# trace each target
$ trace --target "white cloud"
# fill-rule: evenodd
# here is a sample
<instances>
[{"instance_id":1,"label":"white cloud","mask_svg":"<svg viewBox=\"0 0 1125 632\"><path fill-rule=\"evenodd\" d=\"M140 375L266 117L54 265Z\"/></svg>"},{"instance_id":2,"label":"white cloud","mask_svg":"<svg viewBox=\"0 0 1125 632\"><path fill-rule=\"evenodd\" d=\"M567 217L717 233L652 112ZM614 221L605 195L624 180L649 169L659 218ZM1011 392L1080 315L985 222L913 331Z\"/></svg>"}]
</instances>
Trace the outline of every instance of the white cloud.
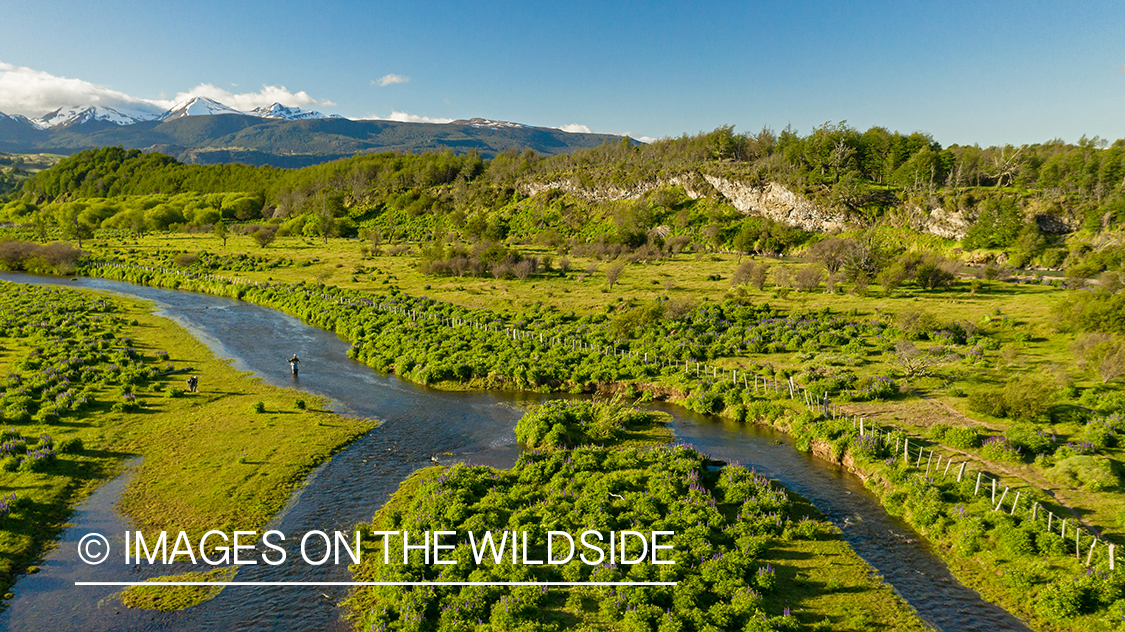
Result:
<instances>
[{"instance_id":1,"label":"white cloud","mask_svg":"<svg viewBox=\"0 0 1125 632\"><path fill-rule=\"evenodd\" d=\"M157 113L166 109L151 101L136 98L120 92L82 80L55 76L45 72L0 62L0 112L35 117L62 107L82 105L95 105Z\"/></svg>"},{"instance_id":2,"label":"white cloud","mask_svg":"<svg viewBox=\"0 0 1125 632\"><path fill-rule=\"evenodd\" d=\"M166 107L188 100L193 97L207 97L238 110L247 111L259 107L266 107L278 102L287 106L331 106L335 104L330 101L318 101L304 91L292 92L284 86L263 85L260 91L254 92L235 93L215 86L211 84L201 84L190 90L179 93Z\"/></svg>"},{"instance_id":3,"label":"white cloud","mask_svg":"<svg viewBox=\"0 0 1125 632\"><path fill-rule=\"evenodd\" d=\"M384 87L395 84L406 83L410 81L409 77L391 73L384 76L377 80L372 80L372 85L376 84L381 87Z\"/></svg>"},{"instance_id":4,"label":"white cloud","mask_svg":"<svg viewBox=\"0 0 1125 632\"><path fill-rule=\"evenodd\" d=\"M438 124L451 123L453 119L439 117L435 118L415 115L399 111L392 111L391 115L386 117L375 115L370 118L385 120L400 122L429 123L440 123Z\"/></svg>"},{"instance_id":5,"label":"white cloud","mask_svg":"<svg viewBox=\"0 0 1125 632\"><path fill-rule=\"evenodd\" d=\"M201 84L190 90L178 93L173 99L142 99L83 80L56 76L46 72L0 62L0 112L36 117L62 107L94 105L136 112L159 113L194 96L208 97L236 109L245 111L279 102L288 106L313 106L330 107L336 105L332 101L315 99L304 91L292 92L284 86L263 85L258 92L233 92L207 83Z\"/></svg>"},{"instance_id":6,"label":"white cloud","mask_svg":"<svg viewBox=\"0 0 1125 632\"><path fill-rule=\"evenodd\" d=\"M591 129L588 126L576 123L572 123L570 124L564 125L557 128L564 132L573 133L593 133Z\"/></svg>"}]
</instances>

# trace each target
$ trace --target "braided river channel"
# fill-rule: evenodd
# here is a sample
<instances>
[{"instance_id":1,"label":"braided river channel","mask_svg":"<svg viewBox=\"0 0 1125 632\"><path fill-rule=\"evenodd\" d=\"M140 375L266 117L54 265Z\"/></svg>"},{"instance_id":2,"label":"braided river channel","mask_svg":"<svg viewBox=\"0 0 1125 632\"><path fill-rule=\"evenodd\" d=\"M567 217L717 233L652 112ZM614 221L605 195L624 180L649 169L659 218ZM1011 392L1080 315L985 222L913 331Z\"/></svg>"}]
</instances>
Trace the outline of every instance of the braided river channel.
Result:
<instances>
[{"instance_id":1,"label":"braided river channel","mask_svg":"<svg viewBox=\"0 0 1125 632\"><path fill-rule=\"evenodd\" d=\"M328 398L340 415L378 418L385 422L317 468L268 526L289 535L315 530L348 532L371 517L411 472L432 464L432 458L509 468L521 453L513 432L524 403L547 399L544 395L498 392L447 392L430 389L374 370L347 357L348 344L333 333L310 326L280 312L247 303L195 293L149 288L94 278L70 280L0 272L0 280L101 290L153 301L159 313L184 327L219 356L275 385L295 388ZM77 540L86 533L123 534L132 526L114 507L130 472L104 485L78 506L57 548L47 554L37 574L23 576L15 585L9 606L0 616L0 630L192 630L313 631L350 629L337 603L347 596L347 586L229 586L213 599L188 610L169 613L127 609L113 596L121 587L75 586L75 582L135 581L171 572L157 565L124 566L117 555L109 563L90 567L77 558ZM959 583L918 534L898 518L889 515L857 477L834 464L798 451L785 435L764 427L728 423L675 406L657 403L652 407L671 414L675 438L719 460L750 466L807 498L840 528L846 541L936 630L1029 630L1020 620ZM347 566L288 564L243 566L237 581L304 582L350 582ZM291 375L286 359L295 353L302 359L299 379ZM200 376L201 391L208 388L207 375ZM295 543L287 559L299 556Z\"/></svg>"}]
</instances>

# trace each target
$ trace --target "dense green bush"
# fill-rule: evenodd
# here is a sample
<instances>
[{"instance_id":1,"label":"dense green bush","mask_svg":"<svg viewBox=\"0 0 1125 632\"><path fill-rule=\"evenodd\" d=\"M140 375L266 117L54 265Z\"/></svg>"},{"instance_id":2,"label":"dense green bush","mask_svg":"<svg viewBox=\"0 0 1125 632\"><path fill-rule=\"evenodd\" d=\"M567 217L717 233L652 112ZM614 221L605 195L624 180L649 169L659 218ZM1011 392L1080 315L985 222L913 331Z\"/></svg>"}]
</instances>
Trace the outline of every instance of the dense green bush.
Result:
<instances>
[{"instance_id":1,"label":"dense green bush","mask_svg":"<svg viewBox=\"0 0 1125 632\"><path fill-rule=\"evenodd\" d=\"M795 629L796 619L763 597L783 593L788 584L775 567L759 559L773 540L788 537L818 537L832 528L807 519L796 521L789 497L762 476L738 465L711 470L705 457L685 446L660 447L647 451L588 446L571 449L525 451L514 468L504 471L461 465L427 471L410 480L376 516L372 529L457 530L460 551L468 551L467 530L500 532L504 529L529 532L530 559L546 559L545 534L549 530L577 533L587 530L675 531L669 540L675 565L586 565L576 558L563 565L515 565L487 560L477 566L468 555L456 565L424 564L419 554L408 564L383 564L383 538L364 539L364 563L354 571L356 581L584 581L675 581L677 586L622 589L613 586L489 589L476 586L385 587L362 589L348 599L364 627L448 630L476 629L482 620L502 629L562 630L561 621L543 618L543 610L566 606L579 620L606 615L623 629L749 629L762 620L772 629ZM576 412L554 402L530 413L540 419L566 417ZM401 540L391 541L390 560L403 560Z\"/></svg>"},{"instance_id":2,"label":"dense green bush","mask_svg":"<svg viewBox=\"0 0 1125 632\"><path fill-rule=\"evenodd\" d=\"M927 434L928 437L948 446L959 449L968 449L978 447L979 443L979 437L975 430L971 428L958 426L949 426L942 424L935 424L928 429Z\"/></svg>"}]
</instances>

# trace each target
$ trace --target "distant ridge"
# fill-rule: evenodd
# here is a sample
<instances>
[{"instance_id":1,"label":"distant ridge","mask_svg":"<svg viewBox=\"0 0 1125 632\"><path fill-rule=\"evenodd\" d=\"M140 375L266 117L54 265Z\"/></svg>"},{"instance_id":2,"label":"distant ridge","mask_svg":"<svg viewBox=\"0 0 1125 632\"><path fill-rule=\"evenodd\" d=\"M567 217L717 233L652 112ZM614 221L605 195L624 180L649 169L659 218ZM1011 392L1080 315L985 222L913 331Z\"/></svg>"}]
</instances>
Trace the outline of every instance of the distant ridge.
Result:
<instances>
[{"instance_id":1,"label":"distant ridge","mask_svg":"<svg viewBox=\"0 0 1125 632\"><path fill-rule=\"evenodd\" d=\"M570 133L554 128L534 127L518 123L479 118L459 120L448 123L414 123L380 120L354 120L276 103L244 113L207 97L193 97L163 112L147 112L123 107L81 106L61 108L36 119L0 113L0 151L15 153L47 153L70 154L81 150L114 145L166 153L184 162L207 164L235 162L283 167L299 167L362 153L385 151L416 152L450 150L460 154L474 151L488 158L505 151L530 149L546 155L556 155L621 139L615 135Z\"/></svg>"}]
</instances>

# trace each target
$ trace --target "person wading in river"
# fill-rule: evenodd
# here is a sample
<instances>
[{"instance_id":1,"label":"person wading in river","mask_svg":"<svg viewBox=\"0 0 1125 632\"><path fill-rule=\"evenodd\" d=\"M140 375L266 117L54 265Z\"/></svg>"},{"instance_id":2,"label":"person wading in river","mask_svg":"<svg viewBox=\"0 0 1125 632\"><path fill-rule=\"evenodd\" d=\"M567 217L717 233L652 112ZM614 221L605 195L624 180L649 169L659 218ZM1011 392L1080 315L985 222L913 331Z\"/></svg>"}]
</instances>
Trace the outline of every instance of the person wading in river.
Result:
<instances>
[{"instance_id":1,"label":"person wading in river","mask_svg":"<svg viewBox=\"0 0 1125 632\"><path fill-rule=\"evenodd\" d=\"M290 363L293 375L298 375L298 365L300 361L295 353L288 361Z\"/></svg>"}]
</instances>

